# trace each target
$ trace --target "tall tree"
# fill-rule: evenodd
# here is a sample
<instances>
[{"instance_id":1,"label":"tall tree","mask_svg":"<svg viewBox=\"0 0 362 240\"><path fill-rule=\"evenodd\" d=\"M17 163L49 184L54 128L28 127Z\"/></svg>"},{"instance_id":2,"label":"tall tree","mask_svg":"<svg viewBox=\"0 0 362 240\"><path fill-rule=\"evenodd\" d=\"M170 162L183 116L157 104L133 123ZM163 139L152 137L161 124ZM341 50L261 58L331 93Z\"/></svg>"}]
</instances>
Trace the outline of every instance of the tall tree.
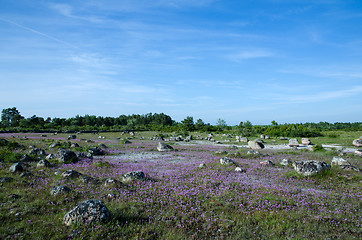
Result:
<instances>
[{"instance_id":1,"label":"tall tree","mask_svg":"<svg viewBox=\"0 0 362 240\"><path fill-rule=\"evenodd\" d=\"M24 117L20 115L20 112L15 108L17 107L14 107L12 108L3 109L2 111L1 118L1 121L4 126L8 126L15 127L19 126L19 123L21 119L24 119Z\"/></svg>"}]
</instances>

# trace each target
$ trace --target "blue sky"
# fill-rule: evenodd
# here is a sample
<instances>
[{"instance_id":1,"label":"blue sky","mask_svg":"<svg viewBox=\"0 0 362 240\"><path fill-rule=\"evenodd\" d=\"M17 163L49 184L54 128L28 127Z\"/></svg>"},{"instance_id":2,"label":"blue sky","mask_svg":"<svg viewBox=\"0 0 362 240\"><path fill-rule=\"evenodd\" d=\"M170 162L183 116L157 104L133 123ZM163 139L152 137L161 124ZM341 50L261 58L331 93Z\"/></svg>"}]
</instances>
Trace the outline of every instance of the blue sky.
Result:
<instances>
[{"instance_id":1,"label":"blue sky","mask_svg":"<svg viewBox=\"0 0 362 240\"><path fill-rule=\"evenodd\" d=\"M189 115L215 125L219 117L231 125L248 120L255 124L269 124L273 119L279 123L320 122L351 122L362 121L362 2L358 0L256 0L252 1L190 0L88 0L60 1L0 0L0 109L15 107L26 117L34 115L45 117L72 117L77 115L116 116L127 114L166 113L179 122Z\"/></svg>"}]
</instances>

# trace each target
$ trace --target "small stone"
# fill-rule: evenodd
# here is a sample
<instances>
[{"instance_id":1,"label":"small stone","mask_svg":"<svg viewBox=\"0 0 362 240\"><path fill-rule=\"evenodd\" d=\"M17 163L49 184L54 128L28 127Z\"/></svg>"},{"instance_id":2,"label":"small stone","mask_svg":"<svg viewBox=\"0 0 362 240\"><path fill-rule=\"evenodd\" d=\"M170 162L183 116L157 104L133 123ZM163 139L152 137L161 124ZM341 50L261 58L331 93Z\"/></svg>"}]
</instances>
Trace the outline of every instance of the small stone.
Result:
<instances>
[{"instance_id":1,"label":"small stone","mask_svg":"<svg viewBox=\"0 0 362 240\"><path fill-rule=\"evenodd\" d=\"M268 160L263 160L265 161L261 161L260 164L266 166L274 166L275 165L272 161Z\"/></svg>"},{"instance_id":2,"label":"small stone","mask_svg":"<svg viewBox=\"0 0 362 240\"><path fill-rule=\"evenodd\" d=\"M240 167L236 167L235 170L237 172L242 172L240 173L246 172L246 170Z\"/></svg>"},{"instance_id":3,"label":"small stone","mask_svg":"<svg viewBox=\"0 0 362 240\"><path fill-rule=\"evenodd\" d=\"M127 172L127 173L123 175L122 180L123 182L127 182L135 180L144 180L146 176L145 175L142 171L134 171L130 172Z\"/></svg>"},{"instance_id":4,"label":"small stone","mask_svg":"<svg viewBox=\"0 0 362 240\"><path fill-rule=\"evenodd\" d=\"M82 174L74 170L67 170L63 172L62 175L63 178L77 178L81 176Z\"/></svg>"},{"instance_id":5,"label":"small stone","mask_svg":"<svg viewBox=\"0 0 362 240\"><path fill-rule=\"evenodd\" d=\"M63 185L61 186L57 186L53 187L53 188L50 193L50 194L54 196L62 194L66 194L70 192L72 190L68 187Z\"/></svg>"},{"instance_id":6,"label":"small stone","mask_svg":"<svg viewBox=\"0 0 362 240\"><path fill-rule=\"evenodd\" d=\"M51 167L51 163L48 161L43 159L41 160L37 163L37 168L46 167Z\"/></svg>"},{"instance_id":7,"label":"small stone","mask_svg":"<svg viewBox=\"0 0 362 240\"><path fill-rule=\"evenodd\" d=\"M341 157L333 157L331 164L332 166L339 165L350 165L350 163L346 160Z\"/></svg>"},{"instance_id":8,"label":"small stone","mask_svg":"<svg viewBox=\"0 0 362 240\"><path fill-rule=\"evenodd\" d=\"M221 165L226 165L226 166L235 164L234 160L230 158L224 157L219 160L219 161Z\"/></svg>"},{"instance_id":9,"label":"small stone","mask_svg":"<svg viewBox=\"0 0 362 240\"><path fill-rule=\"evenodd\" d=\"M262 142L258 141L249 141L248 144L249 147L254 150L259 150L264 148L264 146Z\"/></svg>"},{"instance_id":10,"label":"small stone","mask_svg":"<svg viewBox=\"0 0 362 240\"><path fill-rule=\"evenodd\" d=\"M169 145L162 142L159 142L157 148L158 151L163 152L168 151L172 151L173 149L174 148Z\"/></svg>"},{"instance_id":11,"label":"small stone","mask_svg":"<svg viewBox=\"0 0 362 240\"><path fill-rule=\"evenodd\" d=\"M280 163L280 165L281 165L285 166L292 165L293 162L290 160L286 159L282 159Z\"/></svg>"},{"instance_id":12,"label":"small stone","mask_svg":"<svg viewBox=\"0 0 362 240\"><path fill-rule=\"evenodd\" d=\"M201 169L206 167L205 163L202 163L197 167Z\"/></svg>"}]
</instances>

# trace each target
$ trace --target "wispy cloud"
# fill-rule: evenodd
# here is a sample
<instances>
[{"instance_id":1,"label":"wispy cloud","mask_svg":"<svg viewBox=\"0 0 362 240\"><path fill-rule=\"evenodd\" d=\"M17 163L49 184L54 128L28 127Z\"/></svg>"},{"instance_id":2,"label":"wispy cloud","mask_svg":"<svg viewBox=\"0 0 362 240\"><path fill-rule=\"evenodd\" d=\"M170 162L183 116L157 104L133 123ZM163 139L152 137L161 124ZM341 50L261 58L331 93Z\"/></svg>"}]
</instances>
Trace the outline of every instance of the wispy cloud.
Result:
<instances>
[{"instance_id":1,"label":"wispy cloud","mask_svg":"<svg viewBox=\"0 0 362 240\"><path fill-rule=\"evenodd\" d=\"M10 24L16 26L25 30L36 34L44 37L62 44L72 48L80 49L78 47L74 45L62 40L58 38L56 38L48 34L38 31L34 29L20 24L6 19L0 18L0 20L1 20Z\"/></svg>"},{"instance_id":2,"label":"wispy cloud","mask_svg":"<svg viewBox=\"0 0 362 240\"><path fill-rule=\"evenodd\" d=\"M358 86L355 86L349 89L340 90L334 91L321 92L311 95L312 94L308 94L296 96L284 96L279 98L279 100L283 100L283 102L287 104L296 103L305 103L318 102L336 99L348 97L356 95L362 94L362 85Z\"/></svg>"},{"instance_id":3,"label":"wispy cloud","mask_svg":"<svg viewBox=\"0 0 362 240\"><path fill-rule=\"evenodd\" d=\"M248 50L242 51L232 54L225 56L229 59L233 61L238 62L245 60L251 59L262 58L270 57L274 56L274 53L270 51L266 50L257 49L255 50Z\"/></svg>"},{"instance_id":4,"label":"wispy cloud","mask_svg":"<svg viewBox=\"0 0 362 240\"><path fill-rule=\"evenodd\" d=\"M51 4L51 9L52 9L58 12L62 15L66 17L82 20L87 21L94 23L100 23L104 21L98 17L92 16L83 16L77 15L74 13L74 9L71 5L67 4L53 4L52 6Z\"/></svg>"}]
</instances>

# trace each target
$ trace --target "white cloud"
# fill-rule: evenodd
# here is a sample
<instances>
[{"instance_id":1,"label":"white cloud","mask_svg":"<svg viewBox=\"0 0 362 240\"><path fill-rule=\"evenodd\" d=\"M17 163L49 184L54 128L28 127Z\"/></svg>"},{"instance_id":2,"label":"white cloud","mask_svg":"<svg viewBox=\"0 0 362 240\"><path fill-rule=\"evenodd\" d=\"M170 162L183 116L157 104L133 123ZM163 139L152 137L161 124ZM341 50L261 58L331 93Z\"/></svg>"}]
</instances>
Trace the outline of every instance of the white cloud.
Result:
<instances>
[{"instance_id":1,"label":"white cloud","mask_svg":"<svg viewBox=\"0 0 362 240\"><path fill-rule=\"evenodd\" d=\"M273 55L275 54L270 51L258 49L256 50L249 50L241 51L237 53L232 54L225 56L230 60L238 62L244 60L259 58L263 58L275 56Z\"/></svg>"}]
</instances>

